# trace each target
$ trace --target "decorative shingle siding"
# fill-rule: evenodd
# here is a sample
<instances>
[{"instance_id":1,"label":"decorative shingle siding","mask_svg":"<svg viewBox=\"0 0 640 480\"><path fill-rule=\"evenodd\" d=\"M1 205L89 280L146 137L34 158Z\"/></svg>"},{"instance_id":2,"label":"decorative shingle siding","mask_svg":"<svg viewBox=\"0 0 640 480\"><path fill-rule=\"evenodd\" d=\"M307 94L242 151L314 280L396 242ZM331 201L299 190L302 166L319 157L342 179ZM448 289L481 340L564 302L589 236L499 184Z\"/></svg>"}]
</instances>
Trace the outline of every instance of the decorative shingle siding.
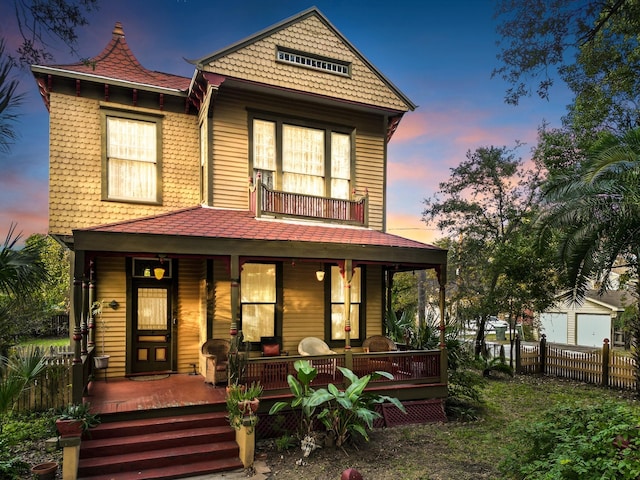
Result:
<instances>
[{"instance_id":1,"label":"decorative shingle siding","mask_svg":"<svg viewBox=\"0 0 640 480\"><path fill-rule=\"evenodd\" d=\"M316 16L310 16L302 21L282 29L263 39L213 61L203 69L216 73L281 87L392 109L403 111L407 111L409 107L387 85ZM345 77L288 64L276 62L276 52L278 46L351 63L351 78Z\"/></svg>"},{"instance_id":2,"label":"decorative shingle siding","mask_svg":"<svg viewBox=\"0 0 640 480\"><path fill-rule=\"evenodd\" d=\"M59 94L52 92L50 114L50 177L49 233L67 235L74 229L161 213L199 204L199 143L196 116L165 112L163 122L163 202L161 206L101 201L102 158L102 146L100 114L100 107L122 106L93 99ZM147 114L151 111L128 106L126 111Z\"/></svg>"}]
</instances>

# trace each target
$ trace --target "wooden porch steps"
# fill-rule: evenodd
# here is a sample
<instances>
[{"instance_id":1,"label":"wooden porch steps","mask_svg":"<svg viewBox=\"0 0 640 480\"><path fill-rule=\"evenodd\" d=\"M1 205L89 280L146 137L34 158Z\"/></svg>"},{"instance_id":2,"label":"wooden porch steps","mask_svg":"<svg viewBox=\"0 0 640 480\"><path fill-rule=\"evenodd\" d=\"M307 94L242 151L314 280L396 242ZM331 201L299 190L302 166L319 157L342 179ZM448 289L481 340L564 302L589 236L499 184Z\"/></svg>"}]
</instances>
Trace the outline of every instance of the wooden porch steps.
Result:
<instances>
[{"instance_id":1,"label":"wooden porch steps","mask_svg":"<svg viewBox=\"0 0 640 480\"><path fill-rule=\"evenodd\" d=\"M82 480L127 480L131 479L164 480L239 469L243 468L239 455L238 445L235 441L235 431L229 426L225 416L227 412L212 412L130 420L108 421L91 430L91 437L83 440L81 445L78 478Z\"/></svg>"}]
</instances>

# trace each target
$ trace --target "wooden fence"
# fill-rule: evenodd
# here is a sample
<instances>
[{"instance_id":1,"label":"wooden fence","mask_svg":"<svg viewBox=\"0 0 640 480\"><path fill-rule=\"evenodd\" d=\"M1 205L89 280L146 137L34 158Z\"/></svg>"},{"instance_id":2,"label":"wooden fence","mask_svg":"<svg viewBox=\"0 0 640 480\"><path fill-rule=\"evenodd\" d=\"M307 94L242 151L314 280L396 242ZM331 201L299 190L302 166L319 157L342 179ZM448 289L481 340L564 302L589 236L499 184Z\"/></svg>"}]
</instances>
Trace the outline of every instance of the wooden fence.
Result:
<instances>
[{"instance_id":1,"label":"wooden fence","mask_svg":"<svg viewBox=\"0 0 640 480\"><path fill-rule=\"evenodd\" d=\"M33 383L18 398L15 405L15 411L22 412L38 412L61 408L72 402L72 370L73 352L67 347L52 347L47 350L45 355L46 367Z\"/></svg>"},{"instance_id":2,"label":"wooden fence","mask_svg":"<svg viewBox=\"0 0 640 480\"><path fill-rule=\"evenodd\" d=\"M619 353L610 348L608 338L604 341L602 349L592 349L586 350L568 345L547 344L544 335L539 344L525 344L516 338L516 372L523 374L544 374L613 388L633 390L637 390L636 373L636 366L633 358Z\"/></svg>"}]
</instances>

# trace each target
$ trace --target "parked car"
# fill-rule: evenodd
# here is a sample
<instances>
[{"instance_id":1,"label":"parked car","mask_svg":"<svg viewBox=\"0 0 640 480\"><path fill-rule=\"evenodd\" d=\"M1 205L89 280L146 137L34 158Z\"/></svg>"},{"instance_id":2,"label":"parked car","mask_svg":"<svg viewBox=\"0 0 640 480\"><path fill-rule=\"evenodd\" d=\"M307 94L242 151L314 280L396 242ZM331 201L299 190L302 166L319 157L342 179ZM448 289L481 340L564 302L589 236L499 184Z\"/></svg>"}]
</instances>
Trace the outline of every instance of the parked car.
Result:
<instances>
[{"instance_id":1,"label":"parked car","mask_svg":"<svg viewBox=\"0 0 640 480\"><path fill-rule=\"evenodd\" d=\"M509 329L509 325L507 321L500 320L496 317L492 316L487 319L485 326L485 332L495 332L497 328L504 328L507 330Z\"/></svg>"}]
</instances>

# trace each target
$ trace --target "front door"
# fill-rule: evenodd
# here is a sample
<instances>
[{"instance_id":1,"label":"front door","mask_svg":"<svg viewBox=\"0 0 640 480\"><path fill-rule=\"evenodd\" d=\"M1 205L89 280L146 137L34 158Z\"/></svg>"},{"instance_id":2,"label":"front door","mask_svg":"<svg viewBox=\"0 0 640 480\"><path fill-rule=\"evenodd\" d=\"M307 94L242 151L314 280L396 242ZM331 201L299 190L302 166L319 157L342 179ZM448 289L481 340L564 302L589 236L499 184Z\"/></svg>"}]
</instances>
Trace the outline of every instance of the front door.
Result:
<instances>
[{"instance_id":1,"label":"front door","mask_svg":"<svg viewBox=\"0 0 640 480\"><path fill-rule=\"evenodd\" d=\"M151 283L142 282L134 287L133 292L133 354L132 373L159 372L171 371L172 367L171 314L171 292L168 286Z\"/></svg>"}]
</instances>

